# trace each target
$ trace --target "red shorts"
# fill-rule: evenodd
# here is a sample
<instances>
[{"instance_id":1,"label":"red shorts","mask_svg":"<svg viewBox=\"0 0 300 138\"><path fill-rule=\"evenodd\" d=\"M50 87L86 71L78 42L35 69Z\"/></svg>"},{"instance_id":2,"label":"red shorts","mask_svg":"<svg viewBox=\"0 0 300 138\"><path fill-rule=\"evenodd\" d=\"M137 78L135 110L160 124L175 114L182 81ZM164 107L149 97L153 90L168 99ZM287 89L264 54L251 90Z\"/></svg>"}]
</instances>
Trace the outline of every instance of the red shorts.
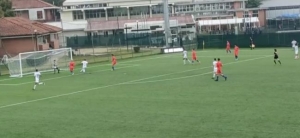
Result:
<instances>
[{"instance_id":1,"label":"red shorts","mask_svg":"<svg viewBox=\"0 0 300 138\"><path fill-rule=\"evenodd\" d=\"M230 50L230 47L226 47L226 50Z\"/></svg>"},{"instance_id":2,"label":"red shorts","mask_svg":"<svg viewBox=\"0 0 300 138\"><path fill-rule=\"evenodd\" d=\"M222 74L222 70L221 69L217 69L217 74Z\"/></svg>"},{"instance_id":3,"label":"red shorts","mask_svg":"<svg viewBox=\"0 0 300 138\"><path fill-rule=\"evenodd\" d=\"M75 68L70 68L70 71L73 71L74 69Z\"/></svg>"},{"instance_id":4,"label":"red shorts","mask_svg":"<svg viewBox=\"0 0 300 138\"><path fill-rule=\"evenodd\" d=\"M112 62L113 67L115 64L116 66L116 62Z\"/></svg>"},{"instance_id":5,"label":"red shorts","mask_svg":"<svg viewBox=\"0 0 300 138\"><path fill-rule=\"evenodd\" d=\"M235 52L235 54L234 52L235 56L238 56L238 53Z\"/></svg>"},{"instance_id":6,"label":"red shorts","mask_svg":"<svg viewBox=\"0 0 300 138\"><path fill-rule=\"evenodd\" d=\"M197 57L192 57L192 60L197 60Z\"/></svg>"}]
</instances>

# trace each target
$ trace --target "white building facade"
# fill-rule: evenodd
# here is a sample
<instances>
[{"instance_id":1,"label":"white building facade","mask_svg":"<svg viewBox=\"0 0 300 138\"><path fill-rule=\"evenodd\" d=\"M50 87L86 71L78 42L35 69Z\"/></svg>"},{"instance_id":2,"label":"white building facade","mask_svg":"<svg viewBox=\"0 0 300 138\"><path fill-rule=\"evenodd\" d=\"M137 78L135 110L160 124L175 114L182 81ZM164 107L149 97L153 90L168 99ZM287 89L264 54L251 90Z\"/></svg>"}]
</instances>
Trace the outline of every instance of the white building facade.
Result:
<instances>
[{"instance_id":1,"label":"white building facade","mask_svg":"<svg viewBox=\"0 0 300 138\"><path fill-rule=\"evenodd\" d=\"M142 13L148 17L152 17L161 16L163 13L162 0L108 0L66 0L63 4L63 11L61 14L61 16L64 21L68 21L85 20L95 18L106 20L114 19L117 17L121 19L129 19L140 18ZM200 17L211 16L231 16L235 13L227 10L244 9L246 0L169 0L169 13L172 15L189 14L193 14L196 18Z\"/></svg>"}]
</instances>

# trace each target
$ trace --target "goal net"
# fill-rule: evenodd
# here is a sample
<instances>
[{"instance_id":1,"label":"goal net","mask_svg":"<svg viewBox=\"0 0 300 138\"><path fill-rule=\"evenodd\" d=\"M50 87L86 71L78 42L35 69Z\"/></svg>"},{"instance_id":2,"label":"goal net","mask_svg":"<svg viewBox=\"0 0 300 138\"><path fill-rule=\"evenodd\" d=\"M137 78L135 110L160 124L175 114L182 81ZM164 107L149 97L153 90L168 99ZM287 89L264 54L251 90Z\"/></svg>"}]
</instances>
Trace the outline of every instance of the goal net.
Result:
<instances>
[{"instance_id":1,"label":"goal net","mask_svg":"<svg viewBox=\"0 0 300 138\"><path fill-rule=\"evenodd\" d=\"M7 59L7 65L9 69L10 77L21 77L24 75L32 74L37 68L40 72L44 72L53 71L54 64L54 60L56 61L56 65L62 70L67 69L69 61L72 60L72 49L70 48L63 48L61 49L56 49L52 50L40 51L31 52L21 53L14 57L10 58Z\"/></svg>"}]
</instances>

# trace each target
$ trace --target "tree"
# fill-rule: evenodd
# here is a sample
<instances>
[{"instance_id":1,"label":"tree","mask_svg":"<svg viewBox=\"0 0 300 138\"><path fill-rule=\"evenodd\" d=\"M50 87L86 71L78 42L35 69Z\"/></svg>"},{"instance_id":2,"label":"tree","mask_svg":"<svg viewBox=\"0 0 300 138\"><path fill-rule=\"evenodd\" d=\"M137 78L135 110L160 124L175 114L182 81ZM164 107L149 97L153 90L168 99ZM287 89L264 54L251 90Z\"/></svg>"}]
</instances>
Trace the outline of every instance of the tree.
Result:
<instances>
[{"instance_id":1,"label":"tree","mask_svg":"<svg viewBox=\"0 0 300 138\"><path fill-rule=\"evenodd\" d=\"M0 18L4 17L4 13L1 6L0 8Z\"/></svg>"},{"instance_id":2,"label":"tree","mask_svg":"<svg viewBox=\"0 0 300 138\"><path fill-rule=\"evenodd\" d=\"M263 0L248 0L246 3L246 8L257 8L261 5Z\"/></svg>"},{"instance_id":3,"label":"tree","mask_svg":"<svg viewBox=\"0 0 300 138\"><path fill-rule=\"evenodd\" d=\"M0 17L10 17L14 16L14 13L12 9L12 2L9 0L0 0Z\"/></svg>"},{"instance_id":4,"label":"tree","mask_svg":"<svg viewBox=\"0 0 300 138\"><path fill-rule=\"evenodd\" d=\"M65 0L43 0L46 2L52 4L56 6L60 6L58 7L62 6L62 5Z\"/></svg>"}]
</instances>

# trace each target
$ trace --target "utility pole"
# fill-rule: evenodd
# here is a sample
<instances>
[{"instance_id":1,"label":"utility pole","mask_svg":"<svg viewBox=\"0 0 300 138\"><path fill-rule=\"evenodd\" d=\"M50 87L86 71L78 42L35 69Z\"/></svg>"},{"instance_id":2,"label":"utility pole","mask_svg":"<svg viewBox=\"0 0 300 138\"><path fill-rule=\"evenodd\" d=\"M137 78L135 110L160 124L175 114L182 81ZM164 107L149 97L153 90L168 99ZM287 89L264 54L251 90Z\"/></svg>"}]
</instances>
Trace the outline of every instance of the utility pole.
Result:
<instances>
[{"instance_id":1,"label":"utility pole","mask_svg":"<svg viewBox=\"0 0 300 138\"><path fill-rule=\"evenodd\" d=\"M164 46L169 47L169 41L171 34L170 29L169 16L168 1L169 0L163 0L163 7L164 13L164 17L165 29L164 27L165 31L165 32L166 45Z\"/></svg>"},{"instance_id":2,"label":"utility pole","mask_svg":"<svg viewBox=\"0 0 300 138\"><path fill-rule=\"evenodd\" d=\"M129 29L127 27L127 23L126 25L125 28L126 26L125 31L126 29L125 34L126 40L127 50L128 52L128 47L129 49L128 44L127 29Z\"/></svg>"},{"instance_id":3,"label":"utility pole","mask_svg":"<svg viewBox=\"0 0 300 138\"><path fill-rule=\"evenodd\" d=\"M35 51L38 51L38 43L37 30L34 30L36 42L35 40Z\"/></svg>"}]
</instances>

